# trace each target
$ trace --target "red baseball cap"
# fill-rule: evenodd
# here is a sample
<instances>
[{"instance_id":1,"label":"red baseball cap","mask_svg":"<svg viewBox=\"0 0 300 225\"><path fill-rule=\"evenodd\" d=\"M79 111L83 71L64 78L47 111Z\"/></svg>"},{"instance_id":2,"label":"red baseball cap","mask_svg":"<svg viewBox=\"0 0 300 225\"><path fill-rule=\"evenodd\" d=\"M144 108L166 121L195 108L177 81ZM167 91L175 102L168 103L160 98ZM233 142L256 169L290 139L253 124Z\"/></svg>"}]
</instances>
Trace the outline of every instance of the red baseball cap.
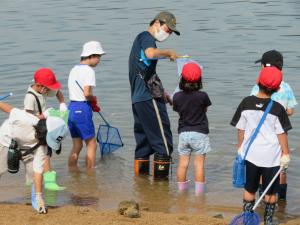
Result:
<instances>
[{"instance_id":1,"label":"red baseball cap","mask_svg":"<svg viewBox=\"0 0 300 225\"><path fill-rule=\"evenodd\" d=\"M37 70L34 75L34 79L35 83L37 83L46 87L52 90L57 90L61 88L61 84L57 81L55 75L51 69L47 68L42 68L38 70Z\"/></svg>"},{"instance_id":2,"label":"red baseball cap","mask_svg":"<svg viewBox=\"0 0 300 225\"><path fill-rule=\"evenodd\" d=\"M195 82L199 80L202 74L202 71L199 65L195 63L188 63L184 65L182 71L182 76L186 81L191 82Z\"/></svg>"},{"instance_id":3,"label":"red baseball cap","mask_svg":"<svg viewBox=\"0 0 300 225\"><path fill-rule=\"evenodd\" d=\"M259 83L268 88L273 89L278 89L282 81L282 78L283 76L281 71L275 67L264 67L260 72L259 76L257 80L257 83Z\"/></svg>"}]
</instances>

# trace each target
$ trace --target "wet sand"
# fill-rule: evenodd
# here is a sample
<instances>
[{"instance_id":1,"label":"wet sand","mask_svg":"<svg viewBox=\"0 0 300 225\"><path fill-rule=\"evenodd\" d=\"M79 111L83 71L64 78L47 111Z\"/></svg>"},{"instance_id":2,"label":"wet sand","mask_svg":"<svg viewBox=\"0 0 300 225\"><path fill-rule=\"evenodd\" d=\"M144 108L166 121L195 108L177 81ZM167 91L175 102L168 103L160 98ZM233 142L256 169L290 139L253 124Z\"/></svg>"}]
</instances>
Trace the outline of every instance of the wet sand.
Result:
<instances>
[{"instance_id":1,"label":"wet sand","mask_svg":"<svg viewBox=\"0 0 300 225\"><path fill-rule=\"evenodd\" d=\"M48 214L42 215L37 214L32 209L30 205L14 204L0 204L0 224L11 225L35 225L48 224L46 225L55 224L62 224L66 225L71 224L90 224L113 225L139 225L137 224L146 225L152 225L156 224L169 225L223 225L229 224L229 220L215 218L205 215L183 214L170 214L158 212L151 212L143 210L142 209L140 218L127 218L117 213L117 211L98 211L92 208L73 206L65 206L57 208L50 208ZM290 225L300 225L300 219L296 219L283 224Z\"/></svg>"}]
</instances>

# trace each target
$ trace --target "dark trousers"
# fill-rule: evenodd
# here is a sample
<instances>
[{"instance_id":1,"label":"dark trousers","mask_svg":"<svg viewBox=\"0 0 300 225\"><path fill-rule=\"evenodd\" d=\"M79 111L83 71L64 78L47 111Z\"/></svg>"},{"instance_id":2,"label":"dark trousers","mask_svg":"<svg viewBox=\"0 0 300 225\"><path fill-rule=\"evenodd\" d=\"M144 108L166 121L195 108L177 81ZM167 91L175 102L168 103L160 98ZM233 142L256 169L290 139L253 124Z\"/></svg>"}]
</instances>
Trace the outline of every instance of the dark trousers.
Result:
<instances>
[{"instance_id":1,"label":"dark trousers","mask_svg":"<svg viewBox=\"0 0 300 225\"><path fill-rule=\"evenodd\" d=\"M171 154L173 150L172 133L171 133L169 117L168 117L166 105L163 100L157 99L155 101L157 106L163 127L163 133L161 131L159 124L159 119L155 110L152 100L142 102L134 103L132 106L134 118L134 133L136 141L135 158L143 158L148 159L151 154L156 153L167 156L167 152L165 143L163 137L164 136L167 143L169 154Z\"/></svg>"}]
</instances>

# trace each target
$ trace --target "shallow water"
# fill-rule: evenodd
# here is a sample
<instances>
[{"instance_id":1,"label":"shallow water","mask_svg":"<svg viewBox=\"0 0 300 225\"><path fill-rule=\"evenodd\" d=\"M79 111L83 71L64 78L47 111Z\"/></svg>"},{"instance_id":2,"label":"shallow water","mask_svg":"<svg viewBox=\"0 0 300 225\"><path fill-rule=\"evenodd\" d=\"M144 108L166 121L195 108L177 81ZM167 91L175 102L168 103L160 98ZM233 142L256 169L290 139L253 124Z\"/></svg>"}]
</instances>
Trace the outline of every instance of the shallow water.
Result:
<instances>
[{"instance_id":1,"label":"shallow water","mask_svg":"<svg viewBox=\"0 0 300 225\"><path fill-rule=\"evenodd\" d=\"M0 74L2 86L0 94L13 91L14 95L6 100L15 106L22 107L24 95L36 69L40 67L51 67L56 73L63 86L65 96L67 97L67 80L69 71L78 61L82 43L91 40L100 40L107 53L96 70L97 82L95 93L100 100L104 115L113 125L119 128L125 144L124 148L113 155L98 160L96 173L91 175L81 172L67 172L67 158L70 147L70 137L64 144L62 155L53 157L52 163L59 176L59 182L67 187L67 190L59 193L45 193L49 205L78 204L89 205L101 209L113 209L124 199L135 199L151 210L170 212L187 212L191 213L204 212L211 214L222 213L229 218L240 211L242 190L231 188L231 165L235 154L236 132L229 124L235 109L243 97L249 94L258 74L259 66L253 63L264 52L271 49L278 49L284 53L284 79L293 87L296 97L300 102L300 80L299 76L300 40L300 2L296 0L274 1L249 0L205 1L113 1L88 1L70 0L60 1L30 0L3 0L0 9L0 49L1 61ZM159 44L159 47L176 49L180 54L188 54L204 66L204 90L208 92L213 104L209 109L210 134L213 150L207 157L206 171L208 186L208 192L203 200L193 196L193 181L189 193L185 196L178 196L175 175L177 159L177 153L173 153L175 164L170 182L153 182L151 178L134 178L133 173L133 154L135 146L128 77L128 56L134 38L141 31L146 29L150 21L157 12L168 8L176 15L181 36L172 36L167 42ZM298 138L300 134L299 122L300 118L297 106L295 115L291 119L294 128L288 135L293 158L288 173L289 181L288 202L286 206L280 205L277 216L281 221L293 216L300 216L300 173L299 166L300 158ZM28 196L29 190L24 187L24 177L22 172L16 175L5 174L0 183L0 201L29 202ZM162 60L159 64L157 70L167 90L172 93L178 81L176 64ZM177 144L177 115L168 108L173 130L175 147ZM84 169L84 158L82 154L80 165ZM55 106L55 100L51 99L48 106ZM96 114L95 122L98 127L100 120ZM5 115L1 112L0 119L4 119ZM192 169L188 176L192 180Z\"/></svg>"}]
</instances>

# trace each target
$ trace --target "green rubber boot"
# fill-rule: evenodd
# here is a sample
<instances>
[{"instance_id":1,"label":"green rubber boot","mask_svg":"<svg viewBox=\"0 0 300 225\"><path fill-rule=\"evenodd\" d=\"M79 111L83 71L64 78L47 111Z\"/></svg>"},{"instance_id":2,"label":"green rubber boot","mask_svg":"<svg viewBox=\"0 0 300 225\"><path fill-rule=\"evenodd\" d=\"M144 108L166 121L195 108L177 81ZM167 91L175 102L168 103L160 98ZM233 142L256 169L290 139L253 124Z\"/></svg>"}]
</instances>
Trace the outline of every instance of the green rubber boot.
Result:
<instances>
[{"instance_id":1,"label":"green rubber boot","mask_svg":"<svg viewBox=\"0 0 300 225\"><path fill-rule=\"evenodd\" d=\"M44 184L44 188L49 190L56 191L60 191L66 189L66 187L60 186L56 183L56 172L54 171L48 171L50 172L45 172L43 175Z\"/></svg>"}]
</instances>

